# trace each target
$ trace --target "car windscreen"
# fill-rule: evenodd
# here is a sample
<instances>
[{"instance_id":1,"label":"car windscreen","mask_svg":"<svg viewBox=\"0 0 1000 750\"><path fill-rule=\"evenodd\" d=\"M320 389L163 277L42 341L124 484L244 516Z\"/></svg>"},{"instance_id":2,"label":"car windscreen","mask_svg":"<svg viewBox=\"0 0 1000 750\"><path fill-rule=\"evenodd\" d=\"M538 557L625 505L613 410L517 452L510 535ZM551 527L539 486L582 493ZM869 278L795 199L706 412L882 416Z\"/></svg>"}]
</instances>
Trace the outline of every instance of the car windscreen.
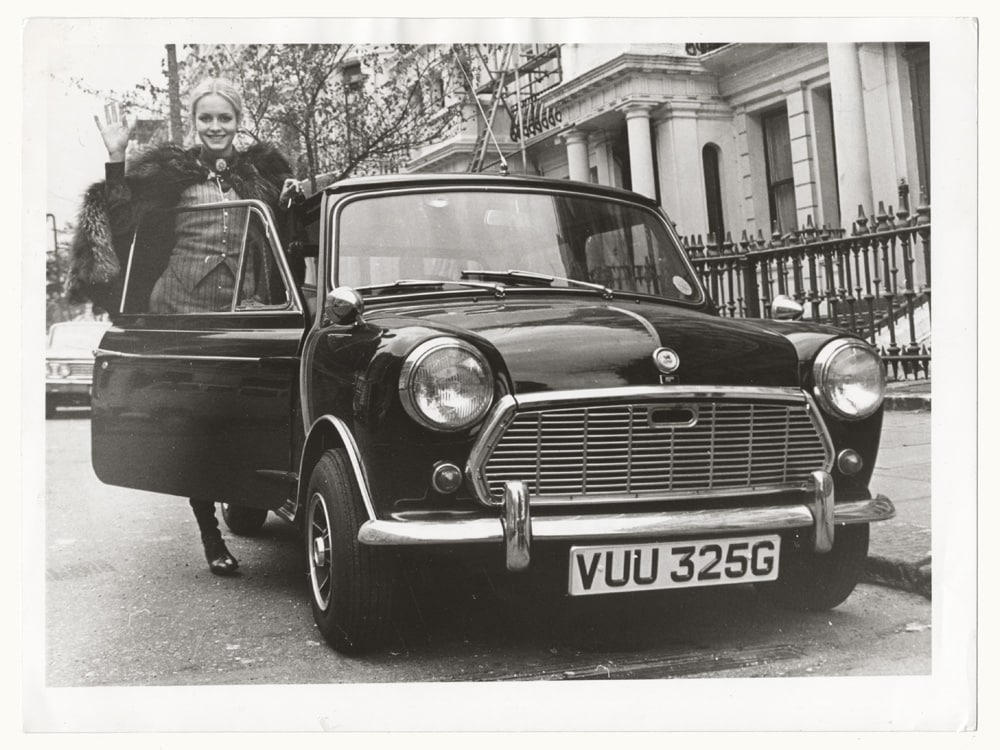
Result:
<instances>
[{"instance_id":1,"label":"car windscreen","mask_svg":"<svg viewBox=\"0 0 1000 750\"><path fill-rule=\"evenodd\" d=\"M455 190L405 193L367 197L349 202L341 209L337 227L337 253L333 284L357 287L376 286L406 279L458 281L464 272L517 270L599 284L623 291L653 294L684 302L699 302L702 294L691 270L657 213L628 202L559 193Z\"/></svg>"},{"instance_id":2,"label":"car windscreen","mask_svg":"<svg viewBox=\"0 0 1000 750\"><path fill-rule=\"evenodd\" d=\"M107 325L101 324L58 324L51 328L49 338L49 347L63 349L77 349L89 355L99 344L104 333L107 329Z\"/></svg>"}]
</instances>

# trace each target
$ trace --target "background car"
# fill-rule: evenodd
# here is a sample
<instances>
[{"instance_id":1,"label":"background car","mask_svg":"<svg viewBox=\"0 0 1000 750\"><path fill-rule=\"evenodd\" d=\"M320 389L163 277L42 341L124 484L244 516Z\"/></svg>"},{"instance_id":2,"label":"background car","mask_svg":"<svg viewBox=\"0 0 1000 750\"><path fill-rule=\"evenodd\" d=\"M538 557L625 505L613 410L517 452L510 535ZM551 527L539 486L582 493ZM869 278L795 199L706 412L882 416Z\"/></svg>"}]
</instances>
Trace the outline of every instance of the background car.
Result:
<instances>
[{"instance_id":1,"label":"background car","mask_svg":"<svg viewBox=\"0 0 1000 750\"><path fill-rule=\"evenodd\" d=\"M94 352L111 323L103 321L71 321L53 324L49 329L46 353L46 418L53 418L60 406L90 406L94 359Z\"/></svg>"}]
</instances>

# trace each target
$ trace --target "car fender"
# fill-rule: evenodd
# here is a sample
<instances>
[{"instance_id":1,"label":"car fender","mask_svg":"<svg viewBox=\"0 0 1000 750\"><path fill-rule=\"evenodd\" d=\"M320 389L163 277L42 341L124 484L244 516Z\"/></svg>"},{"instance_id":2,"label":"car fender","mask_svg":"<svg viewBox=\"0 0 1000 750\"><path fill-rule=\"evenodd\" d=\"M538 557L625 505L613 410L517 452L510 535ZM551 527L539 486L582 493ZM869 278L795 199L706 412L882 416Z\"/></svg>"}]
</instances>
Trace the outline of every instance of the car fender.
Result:
<instances>
[{"instance_id":1,"label":"car fender","mask_svg":"<svg viewBox=\"0 0 1000 750\"><path fill-rule=\"evenodd\" d=\"M299 509L305 507L309 481L313 468L325 451L333 449L342 449L346 452L356 479L366 514L371 521L376 518L368 480L358 446L348 426L340 419L332 415L323 415L316 419L310 427L300 458L295 511L293 515L297 516Z\"/></svg>"}]
</instances>

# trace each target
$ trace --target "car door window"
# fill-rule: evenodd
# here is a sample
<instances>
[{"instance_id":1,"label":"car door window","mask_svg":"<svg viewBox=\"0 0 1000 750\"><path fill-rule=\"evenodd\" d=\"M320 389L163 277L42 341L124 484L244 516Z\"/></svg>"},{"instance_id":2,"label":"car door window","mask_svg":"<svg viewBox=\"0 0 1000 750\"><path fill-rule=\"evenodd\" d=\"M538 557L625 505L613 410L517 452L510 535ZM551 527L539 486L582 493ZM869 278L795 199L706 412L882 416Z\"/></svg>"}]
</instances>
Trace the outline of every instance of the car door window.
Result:
<instances>
[{"instance_id":1,"label":"car door window","mask_svg":"<svg viewBox=\"0 0 1000 750\"><path fill-rule=\"evenodd\" d=\"M259 208L249 203L184 208L147 214L135 233L126 275L122 312L154 314L221 313L287 309L291 303L287 280L277 256L278 246L273 237L273 226Z\"/></svg>"}]
</instances>

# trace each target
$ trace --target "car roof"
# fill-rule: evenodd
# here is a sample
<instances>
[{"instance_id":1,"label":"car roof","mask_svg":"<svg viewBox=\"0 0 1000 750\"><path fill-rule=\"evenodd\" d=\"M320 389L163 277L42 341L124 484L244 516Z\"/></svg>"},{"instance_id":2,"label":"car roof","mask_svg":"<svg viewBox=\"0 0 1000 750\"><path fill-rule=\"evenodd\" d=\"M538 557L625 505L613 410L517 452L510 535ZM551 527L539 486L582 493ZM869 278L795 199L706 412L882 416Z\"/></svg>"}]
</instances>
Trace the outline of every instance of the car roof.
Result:
<instances>
[{"instance_id":1,"label":"car roof","mask_svg":"<svg viewBox=\"0 0 1000 750\"><path fill-rule=\"evenodd\" d=\"M658 207L656 201L638 193L624 189L584 182L527 175L509 175L474 173L411 173L347 178L326 186L308 199L308 203L318 203L323 194L342 194L398 188L440 187L498 189L524 188L535 189L566 190L594 196L630 200L654 209Z\"/></svg>"}]
</instances>

